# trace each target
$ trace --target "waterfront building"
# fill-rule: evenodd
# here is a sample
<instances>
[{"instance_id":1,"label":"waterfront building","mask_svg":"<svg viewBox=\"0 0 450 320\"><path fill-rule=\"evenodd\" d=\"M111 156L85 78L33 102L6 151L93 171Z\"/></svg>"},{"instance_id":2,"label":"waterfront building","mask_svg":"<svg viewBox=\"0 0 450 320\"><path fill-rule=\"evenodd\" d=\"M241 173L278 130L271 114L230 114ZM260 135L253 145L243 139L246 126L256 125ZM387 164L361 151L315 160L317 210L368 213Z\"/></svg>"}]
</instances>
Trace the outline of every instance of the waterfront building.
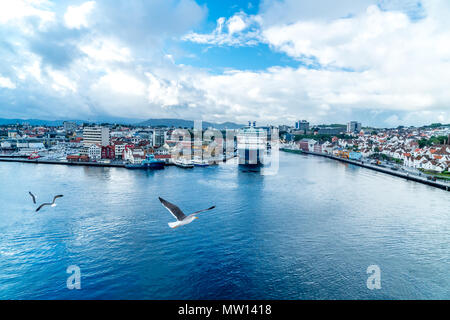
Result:
<instances>
[{"instance_id":1,"label":"waterfront building","mask_svg":"<svg viewBox=\"0 0 450 320\"><path fill-rule=\"evenodd\" d=\"M123 159L128 162L132 164L140 164L145 158L145 153L143 149L137 148L136 148L132 145L127 145L124 152Z\"/></svg>"},{"instance_id":2,"label":"waterfront building","mask_svg":"<svg viewBox=\"0 0 450 320\"><path fill-rule=\"evenodd\" d=\"M37 150L41 150L45 149L45 147L43 143L41 142L32 142L28 143L28 148L31 149Z\"/></svg>"},{"instance_id":3,"label":"waterfront building","mask_svg":"<svg viewBox=\"0 0 450 320\"><path fill-rule=\"evenodd\" d=\"M89 157L86 155L67 155L66 160L70 162L89 162Z\"/></svg>"},{"instance_id":4,"label":"waterfront building","mask_svg":"<svg viewBox=\"0 0 450 320\"><path fill-rule=\"evenodd\" d=\"M333 154L333 151L335 147L334 144L327 141L323 144L321 150L322 148L322 153L331 154Z\"/></svg>"},{"instance_id":5,"label":"waterfront building","mask_svg":"<svg viewBox=\"0 0 450 320\"><path fill-rule=\"evenodd\" d=\"M322 145L319 143L315 143L313 146L313 152L318 153L322 153Z\"/></svg>"},{"instance_id":6,"label":"waterfront building","mask_svg":"<svg viewBox=\"0 0 450 320\"><path fill-rule=\"evenodd\" d=\"M108 127L84 127L83 132L83 143L85 146L89 146L93 144L99 144L102 146L106 146L110 144L110 131Z\"/></svg>"},{"instance_id":7,"label":"waterfront building","mask_svg":"<svg viewBox=\"0 0 450 320\"><path fill-rule=\"evenodd\" d=\"M156 154L154 155L155 159L156 159L160 161L164 161L167 164L169 164L171 160L171 155L169 154Z\"/></svg>"},{"instance_id":8,"label":"waterfront building","mask_svg":"<svg viewBox=\"0 0 450 320\"><path fill-rule=\"evenodd\" d=\"M122 141L118 141L114 142L114 148L115 158L121 158L123 157L123 153L125 149L126 144Z\"/></svg>"},{"instance_id":9,"label":"waterfront building","mask_svg":"<svg viewBox=\"0 0 450 320\"><path fill-rule=\"evenodd\" d=\"M96 144L93 144L89 146L88 151L88 155L91 160L97 160L101 159L102 152L102 148L100 145Z\"/></svg>"},{"instance_id":10,"label":"waterfront building","mask_svg":"<svg viewBox=\"0 0 450 320\"><path fill-rule=\"evenodd\" d=\"M314 152L314 148L317 143L318 145L318 142L316 140L312 139L304 139L300 140L298 144L299 144L299 148L304 151L307 151Z\"/></svg>"},{"instance_id":11,"label":"waterfront building","mask_svg":"<svg viewBox=\"0 0 450 320\"><path fill-rule=\"evenodd\" d=\"M115 159L115 146L114 146L108 145L110 146L102 146L101 149L101 158L104 159Z\"/></svg>"},{"instance_id":12,"label":"waterfront building","mask_svg":"<svg viewBox=\"0 0 450 320\"><path fill-rule=\"evenodd\" d=\"M348 158L351 160L361 160L362 158L362 154L359 152L349 152L349 154Z\"/></svg>"}]
</instances>

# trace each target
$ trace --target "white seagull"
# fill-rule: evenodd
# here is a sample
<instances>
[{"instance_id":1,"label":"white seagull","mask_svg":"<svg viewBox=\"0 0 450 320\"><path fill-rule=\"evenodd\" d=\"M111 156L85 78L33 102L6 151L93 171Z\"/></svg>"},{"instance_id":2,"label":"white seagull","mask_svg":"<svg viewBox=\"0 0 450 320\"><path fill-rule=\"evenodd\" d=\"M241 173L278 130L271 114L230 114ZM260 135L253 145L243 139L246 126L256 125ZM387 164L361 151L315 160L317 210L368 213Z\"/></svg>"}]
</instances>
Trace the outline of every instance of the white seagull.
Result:
<instances>
[{"instance_id":1,"label":"white seagull","mask_svg":"<svg viewBox=\"0 0 450 320\"><path fill-rule=\"evenodd\" d=\"M36 204L36 198L34 194L29 191L29 194L32 198L33 203Z\"/></svg>"},{"instance_id":2,"label":"white seagull","mask_svg":"<svg viewBox=\"0 0 450 320\"><path fill-rule=\"evenodd\" d=\"M55 208L56 204L55 202L57 198L60 198L64 196L62 195L56 195L53 199L52 203L44 203L39 206L36 210L37 213L42 207L43 207L48 205Z\"/></svg>"},{"instance_id":3,"label":"white seagull","mask_svg":"<svg viewBox=\"0 0 450 320\"><path fill-rule=\"evenodd\" d=\"M174 222L168 223L169 227L173 229L190 223L199 217L196 216L198 213L214 209L216 207L214 206L210 207L210 208L197 211L191 214L186 216L181 210L179 207L159 197L159 199L163 205L177 220L178 221Z\"/></svg>"}]
</instances>

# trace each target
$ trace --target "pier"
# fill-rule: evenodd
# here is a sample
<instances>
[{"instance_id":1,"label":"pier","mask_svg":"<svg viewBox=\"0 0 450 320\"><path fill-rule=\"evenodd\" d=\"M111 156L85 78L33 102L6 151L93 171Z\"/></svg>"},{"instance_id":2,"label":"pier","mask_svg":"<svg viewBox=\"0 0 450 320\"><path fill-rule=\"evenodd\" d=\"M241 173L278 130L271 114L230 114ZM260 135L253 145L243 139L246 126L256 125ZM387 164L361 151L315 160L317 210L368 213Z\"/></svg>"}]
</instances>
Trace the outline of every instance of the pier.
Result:
<instances>
[{"instance_id":1,"label":"pier","mask_svg":"<svg viewBox=\"0 0 450 320\"><path fill-rule=\"evenodd\" d=\"M386 168L364 163L359 161L342 158L334 156L329 154L319 153L308 151L300 150L284 149L280 149L285 152L307 154L324 157L343 162L366 168L372 170L388 174L409 180L417 182L438 188L443 190L450 191L450 185L437 181L431 181L424 178L401 172L396 171Z\"/></svg>"},{"instance_id":2,"label":"pier","mask_svg":"<svg viewBox=\"0 0 450 320\"><path fill-rule=\"evenodd\" d=\"M90 162L68 162L47 160L31 159L26 159L15 157L17 158L2 158L4 157L0 158L0 162L20 162L24 163L45 164L61 165L80 166L84 166L105 167L120 167L124 168L126 166L123 164L118 164Z\"/></svg>"}]
</instances>

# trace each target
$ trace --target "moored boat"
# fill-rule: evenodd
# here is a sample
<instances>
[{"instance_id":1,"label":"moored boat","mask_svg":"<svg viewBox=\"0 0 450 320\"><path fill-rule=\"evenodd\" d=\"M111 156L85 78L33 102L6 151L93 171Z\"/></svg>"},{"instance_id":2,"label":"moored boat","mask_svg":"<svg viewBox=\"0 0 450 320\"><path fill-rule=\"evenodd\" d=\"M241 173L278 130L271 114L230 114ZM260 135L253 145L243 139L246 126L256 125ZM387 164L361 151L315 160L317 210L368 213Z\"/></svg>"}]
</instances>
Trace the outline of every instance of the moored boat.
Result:
<instances>
[{"instance_id":1,"label":"moored boat","mask_svg":"<svg viewBox=\"0 0 450 320\"><path fill-rule=\"evenodd\" d=\"M142 163L147 169L156 170L164 169L165 163L164 161L157 160L153 154L147 154L146 158Z\"/></svg>"},{"instance_id":2,"label":"moored boat","mask_svg":"<svg viewBox=\"0 0 450 320\"><path fill-rule=\"evenodd\" d=\"M179 167L182 168L193 168L194 166L194 164L190 161L186 159L181 159L174 161L174 164Z\"/></svg>"},{"instance_id":3,"label":"moored boat","mask_svg":"<svg viewBox=\"0 0 450 320\"><path fill-rule=\"evenodd\" d=\"M194 159L192 162L194 166L202 167L206 167L210 165L208 160L204 159Z\"/></svg>"}]
</instances>

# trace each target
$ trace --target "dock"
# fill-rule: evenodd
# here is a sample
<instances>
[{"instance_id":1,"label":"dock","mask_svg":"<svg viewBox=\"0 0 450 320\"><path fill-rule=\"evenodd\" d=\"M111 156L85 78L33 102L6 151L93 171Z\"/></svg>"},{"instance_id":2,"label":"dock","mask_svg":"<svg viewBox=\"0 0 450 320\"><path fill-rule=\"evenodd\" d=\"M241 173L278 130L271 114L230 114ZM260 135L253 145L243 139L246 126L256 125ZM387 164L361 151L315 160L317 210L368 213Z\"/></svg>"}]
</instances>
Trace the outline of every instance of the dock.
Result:
<instances>
[{"instance_id":1,"label":"dock","mask_svg":"<svg viewBox=\"0 0 450 320\"><path fill-rule=\"evenodd\" d=\"M354 160L347 159L334 156L329 154L319 153L308 151L301 150L283 149L279 149L285 152L297 153L306 154L324 157L354 165L376 171L388 174L409 180L435 187L446 191L450 191L450 185L437 181L431 181L421 177L416 176L401 172L391 170L391 169L381 167L369 164Z\"/></svg>"},{"instance_id":2,"label":"dock","mask_svg":"<svg viewBox=\"0 0 450 320\"><path fill-rule=\"evenodd\" d=\"M78 166L82 166L105 167L119 167L123 168L126 166L123 164L118 164L90 162L78 162L60 161L48 160L32 159L14 158L10 158L0 157L0 162L18 162L25 163L44 164L61 165Z\"/></svg>"}]
</instances>

